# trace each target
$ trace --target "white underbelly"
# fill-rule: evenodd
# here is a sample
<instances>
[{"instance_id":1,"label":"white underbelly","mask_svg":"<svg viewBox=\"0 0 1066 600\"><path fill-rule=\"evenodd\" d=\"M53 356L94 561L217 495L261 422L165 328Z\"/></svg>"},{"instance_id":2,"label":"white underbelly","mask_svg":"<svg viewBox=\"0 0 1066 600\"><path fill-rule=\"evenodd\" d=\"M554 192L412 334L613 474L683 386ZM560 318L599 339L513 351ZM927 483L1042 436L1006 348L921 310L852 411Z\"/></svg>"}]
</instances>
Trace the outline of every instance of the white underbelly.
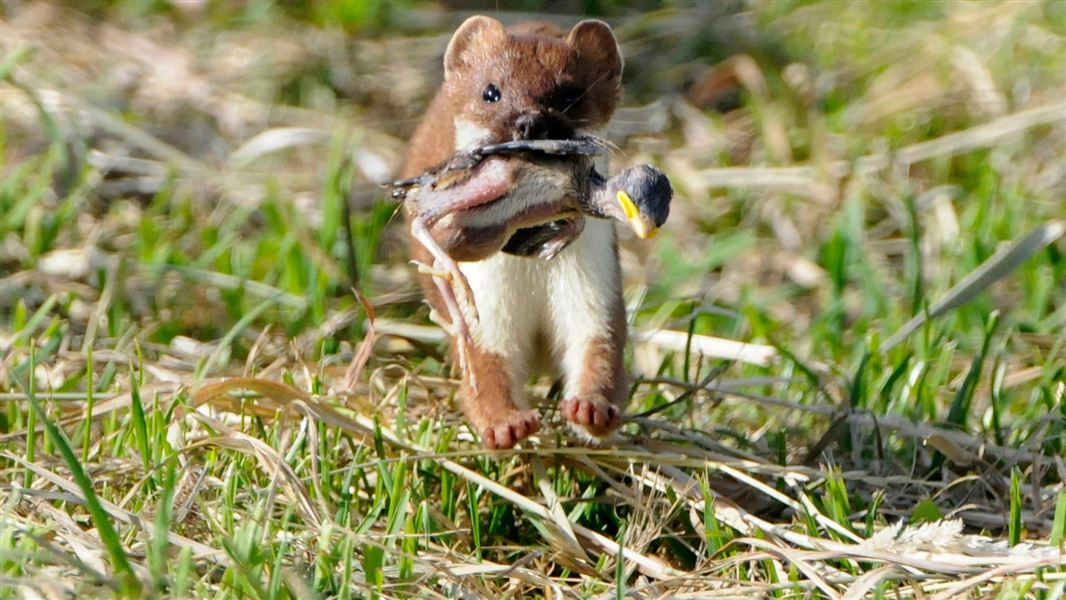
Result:
<instances>
[{"instance_id":1,"label":"white underbelly","mask_svg":"<svg viewBox=\"0 0 1066 600\"><path fill-rule=\"evenodd\" d=\"M538 335L548 340L554 348L561 350L568 338L584 340L603 334L608 328L611 302L618 293L617 261L614 248L614 223L606 220L589 219L584 230L576 240L551 260L498 253L483 261L459 264L473 291L480 321L472 328L475 340L482 349L513 359L528 358ZM568 325L564 331L552 325L560 321ZM562 352L556 351L558 358L565 360Z\"/></svg>"}]
</instances>

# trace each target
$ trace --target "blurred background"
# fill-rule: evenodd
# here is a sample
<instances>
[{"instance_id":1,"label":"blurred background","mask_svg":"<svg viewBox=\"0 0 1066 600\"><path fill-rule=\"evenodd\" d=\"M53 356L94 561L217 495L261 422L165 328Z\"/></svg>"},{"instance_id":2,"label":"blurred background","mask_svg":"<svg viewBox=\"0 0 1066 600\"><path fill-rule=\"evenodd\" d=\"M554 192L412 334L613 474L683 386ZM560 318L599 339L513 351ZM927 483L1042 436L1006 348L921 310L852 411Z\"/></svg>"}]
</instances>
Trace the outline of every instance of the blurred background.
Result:
<instances>
[{"instance_id":1,"label":"blurred background","mask_svg":"<svg viewBox=\"0 0 1066 600\"><path fill-rule=\"evenodd\" d=\"M539 17L568 26L583 16L603 17L613 24L626 58L624 103L607 135L623 149L612 157L616 167L652 161L668 171L678 192L666 236L651 244L622 239L633 307L653 327L695 321L696 332L763 338L774 328L804 355L853 361L873 327L886 336L1007 240L1047 217L1063 214L1062 109L1066 8L1061 2L614 2L603 0L540 2L94 0L2 3L4 222L0 267L12 275L1 307L8 316L18 301L37 307L53 290L48 276L76 274L87 287L67 298L73 325L84 327L100 291L96 273L109 259L122 259L125 283L108 308L112 332L126 319L153 343L168 344L177 335L208 344L265 297L239 282L261 282L289 299L263 310L290 334L323 322L330 310L355 304L348 290L355 281L368 296L413 291L394 210L376 185L396 175L406 139L441 80L440 59L450 31L467 16L484 11L508 23ZM1027 334L1039 335L1061 300L1062 267L1057 255L1050 265L1027 267L1034 293L1007 286L958 316L972 326L996 307L1026 306ZM327 349L361 336L361 316L327 337ZM401 317L419 309L409 298L394 297Z\"/></svg>"}]
</instances>

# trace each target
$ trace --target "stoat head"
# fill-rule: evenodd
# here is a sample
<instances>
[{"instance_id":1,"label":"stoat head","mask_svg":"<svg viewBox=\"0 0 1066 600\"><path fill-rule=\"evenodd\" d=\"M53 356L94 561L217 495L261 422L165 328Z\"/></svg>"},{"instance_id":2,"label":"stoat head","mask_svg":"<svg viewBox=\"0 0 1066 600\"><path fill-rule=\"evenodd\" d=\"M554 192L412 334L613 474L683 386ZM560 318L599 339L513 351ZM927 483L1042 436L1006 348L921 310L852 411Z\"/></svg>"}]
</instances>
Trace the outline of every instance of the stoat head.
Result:
<instances>
[{"instance_id":1,"label":"stoat head","mask_svg":"<svg viewBox=\"0 0 1066 600\"><path fill-rule=\"evenodd\" d=\"M474 16L465 21L454 34L446 50L444 61L445 80L443 90L455 108L456 149L472 145L526 139L563 139L571 137L579 130L595 130L605 126L618 104L623 63L617 43L609 26L598 19L581 21L562 37L547 34L544 27L507 31L498 20L483 16Z\"/></svg>"}]
</instances>

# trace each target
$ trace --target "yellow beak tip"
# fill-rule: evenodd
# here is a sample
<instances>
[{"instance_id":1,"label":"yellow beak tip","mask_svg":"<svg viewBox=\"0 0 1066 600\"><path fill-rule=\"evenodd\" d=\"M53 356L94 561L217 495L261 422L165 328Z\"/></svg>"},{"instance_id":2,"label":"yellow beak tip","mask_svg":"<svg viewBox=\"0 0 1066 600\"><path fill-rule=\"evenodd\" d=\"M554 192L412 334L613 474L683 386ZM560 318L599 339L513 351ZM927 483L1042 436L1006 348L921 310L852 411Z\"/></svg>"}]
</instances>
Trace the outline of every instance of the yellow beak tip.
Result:
<instances>
[{"instance_id":1,"label":"yellow beak tip","mask_svg":"<svg viewBox=\"0 0 1066 600\"><path fill-rule=\"evenodd\" d=\"M658 232L658 228L642 219L638 216L629 219L628 221L631 228L638 238L645 240L650 239L656 236Z\"/></svg>"},{"instance_id":2,"label":"yellow beak tip","mask_svg":"<svg viewBox=\"0 0 1066 600\"><path fill-rule=\"evenodd\" d=\"M617 198L624 211L627 220L633 230L640 239L650 239L656 236L658 232L658 228L643 219L638 208L632 199L625 191L619 190L617 193Z\"/></svg>"}]
</instances>

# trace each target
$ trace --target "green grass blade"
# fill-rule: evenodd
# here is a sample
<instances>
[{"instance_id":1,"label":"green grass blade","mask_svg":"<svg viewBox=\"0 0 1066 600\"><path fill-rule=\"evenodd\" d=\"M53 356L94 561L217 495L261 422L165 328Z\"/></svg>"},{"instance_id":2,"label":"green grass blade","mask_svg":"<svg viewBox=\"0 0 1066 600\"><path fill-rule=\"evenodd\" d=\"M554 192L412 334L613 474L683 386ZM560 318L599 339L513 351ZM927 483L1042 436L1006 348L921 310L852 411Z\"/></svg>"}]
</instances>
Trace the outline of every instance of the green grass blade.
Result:
<instances>
[{"instance_id":1,"label":"green grass blade","mask_svg":"<svg viewBox=\"0 0 1066 600\"><path fill-rule=\"evenodd\" d=\"M34 462L36 457L37 433L37 426L36 421L37 415L37 411L31 410L27 417L27 436L26 459L30 463ZM32 375L35 371L36 353L36 345L31 343L29 360L31 377L31 384L24 388L27 395L32 402L36 402L34 386L32 384ZM31 469L27 468L24 475L23 484L25 488L30 488L34 479L34 475Z\"/></svg>"},{"instance_id":2,"label":"green grass blade","mask_svg":"<svg viewBox=\"0 0 1066 600\"><path fill-rule=\"evenodd\" d=\"M364 544L363 549L363 564L366 582L371 588L371 598L378 598L383 585L384 581L383 569L385 552L382 547L372 544Z\"/></svg>"},{"instance_id":3,"label":"green grass blade","mask_svg":"<svg viewBox=\"0 0 1066 600\"><path fill-rule=\"evenodd\" d=\"M474 485L468 482L466 486L466 496L468 503L468 510L470 521L470 533L473 543L473 547L474 555L480 560L482 553L481 527L479 511L479 496Z\"/></svg>"},{"instance_id":4,"label":"green grass blade","mask_svg":"<svg viewBox=\"0 0 1066 600\"><path fill-rule=\"evenodd\" d=\"M189 588L192 581L192 554L190 548L182 548L178 556L171 597L176 598L183 598L189 596Z\"/></svg>"},{"instance_id":5,"label":"green grass blade","mask_svg":"<svg viewBox=\"0 0 1066 600\"><path fill-rule=\"evenodd\" d=\"M160 498L155 518L153 535L148 556L149 560L149 566L155 591L160 594L164 592L166 584L168 539L173 506L173 500L176 487L176 477L177 455L171 455L167 461Z\"/></svg>"},{"instance_id":6,"label":"green grass blade","mask_svg":"<svg viewBox=\"0 0 1066 600\"><path fill-rule=\"evenodd\" d=\"M1063 542L1066 541L1066 490L1060 490L1057 500L1055 514L1052 529L1050 536L1050 544L1053 546L1058 546L1061 550Z\"/></svg>"},{"instance_id":7,"label":"green grass blade","mask_svg":"<svg viewBox=\"0 0 1066 600\"><path fill-rule=\"evenodd\" d=\"M1022 508L1022 503L1020 487L1020 477L1017 469L1012 469L1010 487L1010 513L1008 527L1008 540L1011 547L1015 546L1021 541L1022 520L1021 516Z\"/></svg>"},{"instance_id":8,"label":"green grass blade","mask_svg":"<svg viewBox=\"0 0 1066 600\"><path fill-rule=\"evenodd\" d=\"M93 360L92 346L90 344L86 349L87 356L86 361L86 397L85 420L83 431L82 448L82 461L88 461L91 444L94 401Z\"/></svg>"},{"instance_id":9,"label":"green grass blade","mask_svg":"<svg viewBox=\"0 0 1066 600\"><path fill-rule=\"evenodd\" d=\"M625 535L627 527L627 521L622 521L617 535L618 551L615 557L615 596L616 600L624 600L626 597L626 581L624 552L625 544Z\"/></svg>"},{"instance_id":10,"label":"green grass blade","mask_svg":"<svg viewBox=\"0 0 1066 600\"><path fill-rule=\"evenodd\" d=\"M132 412L131 418L137 445L142 457L142 463L146 471L149 471L151 467L150 458L150 451L148 443L147 423L143 407L137 375L131 371L130 376L131 413Z\"/></svg>"},{"instance_id":11,"label":"green grass blade","mask_svg":"<svg viewBox=\"0 0 1066 600\"><path fill-rule=\"evenodd\" d=\"M869 351L865 351L861 359L860 363L852 380L849 392L849 405L851 409L861 408L864 395L864 380L867 368L871 355Z\"/></svg>"},{"instance_id":12,"label":"green grass blade","mask_svg":"<svg viewBox=\"0 0 1066 600\"><path fill-rule=\"evenodd\" d=\"M10 343L11 348L15 346L24 338L32 336L35 331L59 300L59 294L51 294L26 323L24 327L14 336Z\"/></svg>"},{"instance_id":13,"label":"green grass blade","mask_svg":"<svg viewBox=\"0 0 1066 600\"><path fill-rule=\"evenodd\" d=\"M6 80L11 72L20 64L26 61L33 54L33 48L25 44L20 44L4 58L0 65L0 80Z\"/></svg>"},{"instance_id":14,"label":"green grass blade","mask_svg":"<svg viewBox=\"0 0 1066 600\"><path fill-rule=\"evenodd\" d=\"M101 541L108 553L112 566L119 576L125 593L132 596L140 592L142 586L134 571L116 530L96 495L91 480L74 453L66 437L61 431L48 417L36 397L27 391L27 396L33 410L43 425L46 434L58 450L85 498L86 505Z\"/></svg>"},{"instance_id":15,"label":"green grass blade","mask_svg":"<svg viewBox=\"0 0 1066 600\"><path fill-rule=\"evenodd\" d=\"M981 349L979 353L973 360L962 385L956 394L950 407L946 423L964 429L970 413L971 402L982 372L982 367L988 352L991 339L999 322L999 314L994 312L989 319Z\"/></svg>"},{"instance_id":16,"label":"green grass blade","mask_svg":"<svg viewBox=\"0 0 1066 600\"><path fill-rule=\"evenodd\" d=\"M941 300L932 306L927 313L919 314L906 323L881 346L881 352L887 352L905 340L928 319L936 318L970 301L992 284L1013 271L1024 262L1066 233L1066 222L1055 220L1036 228L1024 237L989 258L947 292Z\"/></svg>"}]
</instances>

